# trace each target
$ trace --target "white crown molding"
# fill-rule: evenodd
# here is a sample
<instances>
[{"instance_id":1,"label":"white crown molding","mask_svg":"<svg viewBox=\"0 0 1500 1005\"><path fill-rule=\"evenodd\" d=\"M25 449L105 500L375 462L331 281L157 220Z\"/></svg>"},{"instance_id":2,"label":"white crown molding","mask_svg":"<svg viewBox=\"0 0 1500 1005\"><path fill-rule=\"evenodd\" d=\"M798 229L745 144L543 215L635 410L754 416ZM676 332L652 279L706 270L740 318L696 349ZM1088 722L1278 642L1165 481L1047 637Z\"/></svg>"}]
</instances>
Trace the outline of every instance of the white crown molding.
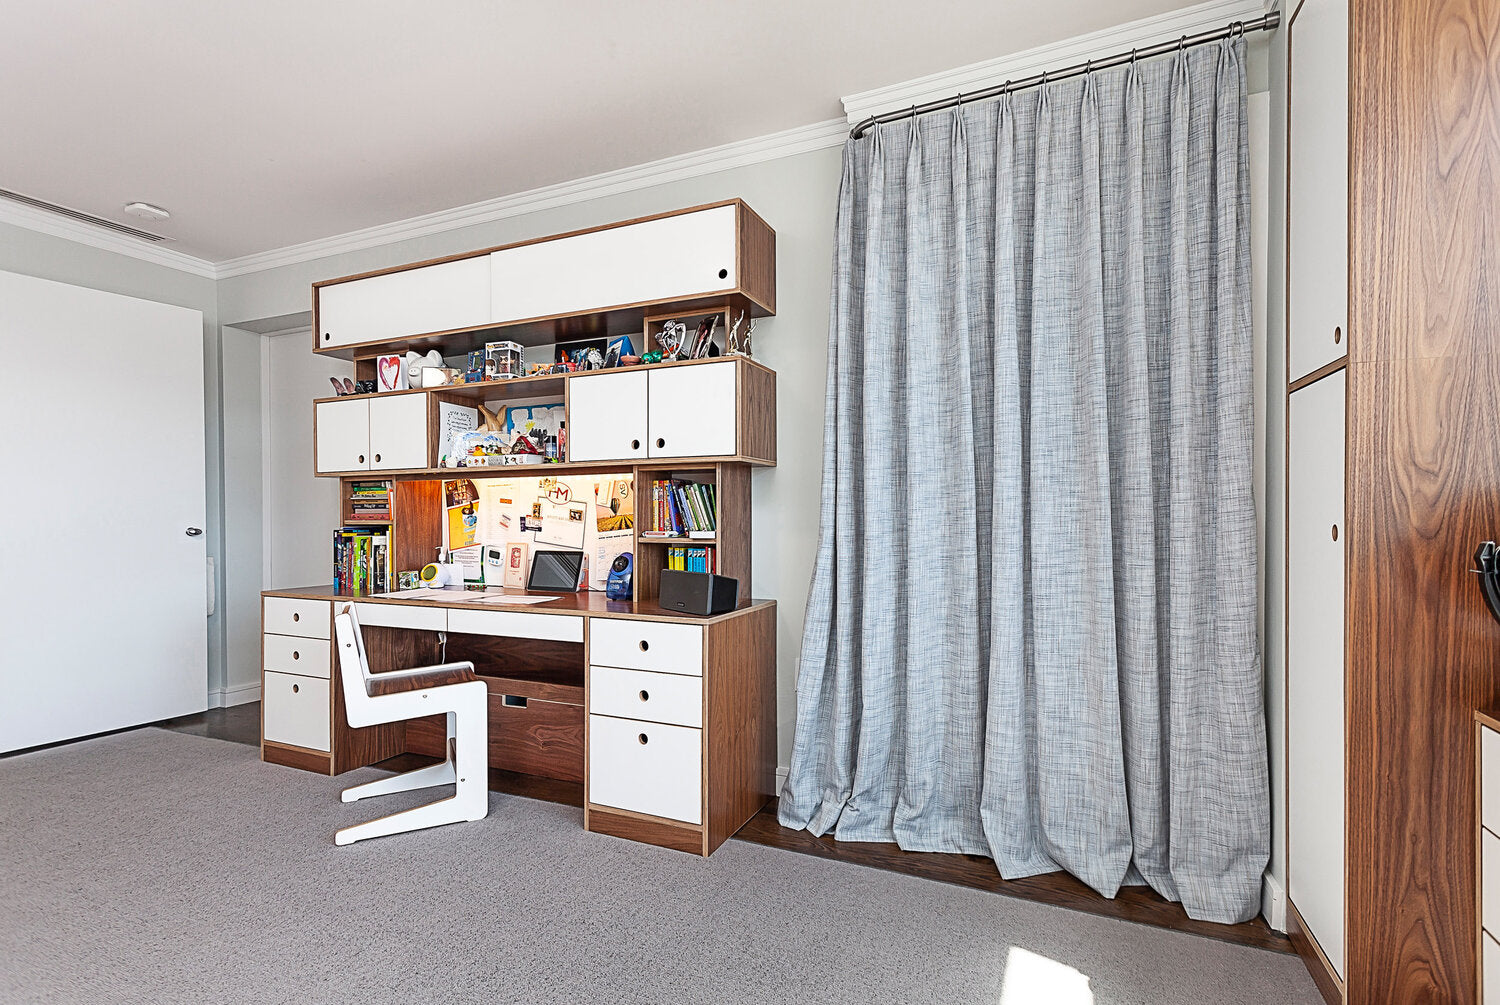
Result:
<instances>
[{"instance_id":1,"label":"white crown molding","mask_svg":"<svg viewBox=\"0 0 1500 1005\"><path fill-rule=\"evenodd\" d=\"M843 97L847 125L854 125L872 116L998 85L1087 60L1223 27L1233 22L1261 18L1272 6L1264 0L1214 0L1068 39L1010 55Z\"/></svg>"},{"instance_id":2,"label":"white crown molding","mask_svg":"<svg viewBox=\"0 0 1500 1005\"><path fill-rule=\"evenodd\" d=\"M389 244L645 188L844 144L848 129L843 120L835 119L672 157L331 237L220 262L217 267L218 278L228 278Z\"/></svg>"},{"instance_id":3,"label":"white crown molding","mask_svg":"<svg viewBox=\"0 0 1500 1005\"><path fill-rule=\"evenodd\" d=\"M215 279L218 271L212 263L186 254L40 209L0 198L0 222L184 272L204 278Z\"/></svg>"}]
</instances>

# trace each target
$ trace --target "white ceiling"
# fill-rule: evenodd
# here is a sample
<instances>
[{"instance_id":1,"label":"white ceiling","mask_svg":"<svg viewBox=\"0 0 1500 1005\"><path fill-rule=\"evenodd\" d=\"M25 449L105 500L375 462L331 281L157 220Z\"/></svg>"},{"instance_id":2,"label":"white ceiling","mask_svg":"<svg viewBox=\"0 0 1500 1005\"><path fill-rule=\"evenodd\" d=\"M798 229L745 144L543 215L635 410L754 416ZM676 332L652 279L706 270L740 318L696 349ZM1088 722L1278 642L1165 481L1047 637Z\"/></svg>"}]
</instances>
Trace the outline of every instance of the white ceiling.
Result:
<instances>
[{"instance_id":1,"label":"white ceiling","mask_svg":"<svg viewBox=\"0 0 1500 1005\"><path fill-rule=\"evenodd\" d=\"M35 3L7 0L0 13L0 187L138 226L120 208L136 199L171 209L171 222L143 226L174 238L175 249L213 262L273 249L839 117L844 95L1003 55L1173 9L1182 0L973 0L935 5L906 0L798 0L509 3L457 0L439 2L275 0L217 3L189 0Z\"/></svg>"}]
</instances>

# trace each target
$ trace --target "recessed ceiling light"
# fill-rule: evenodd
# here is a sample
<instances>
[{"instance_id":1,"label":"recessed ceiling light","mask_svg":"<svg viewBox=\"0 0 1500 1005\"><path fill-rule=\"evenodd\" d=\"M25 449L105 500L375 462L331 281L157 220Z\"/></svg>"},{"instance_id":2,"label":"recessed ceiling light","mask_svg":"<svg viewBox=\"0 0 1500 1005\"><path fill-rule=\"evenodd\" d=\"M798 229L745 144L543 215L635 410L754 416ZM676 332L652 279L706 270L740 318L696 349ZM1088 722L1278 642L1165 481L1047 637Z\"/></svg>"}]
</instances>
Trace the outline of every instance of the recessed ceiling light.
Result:
<instances>
[{"instance_id":1,"label":"recessed ceiling light","mask_svg":"<svg viewBox=\"0 0 1500 1005\"><path fill-rule=\"evenodd\" d=\"M127 215L151 221L164 221L169 219L171 214L165 209L143 202L131 202L124 205L124 211Z\"/></svg>"}]
</instances>

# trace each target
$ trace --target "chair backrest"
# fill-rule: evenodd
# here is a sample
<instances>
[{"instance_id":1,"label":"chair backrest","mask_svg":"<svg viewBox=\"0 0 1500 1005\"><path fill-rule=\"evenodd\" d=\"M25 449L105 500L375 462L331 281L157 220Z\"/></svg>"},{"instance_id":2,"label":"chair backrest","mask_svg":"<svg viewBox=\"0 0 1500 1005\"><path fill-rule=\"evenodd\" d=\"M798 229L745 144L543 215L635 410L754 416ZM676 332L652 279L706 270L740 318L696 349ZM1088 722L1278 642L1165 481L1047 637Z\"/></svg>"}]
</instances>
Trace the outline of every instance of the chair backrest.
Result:
<instances>
[{"instance_id":1,"label":"chair backrest","mask_svg":"<svg viewBox=\"0 0 1500 1005\"><path fill-rule=\"evenodd\" d=\"M374 724L382 720L376 714L368 689L369 667L360 627L354 609L354 604L343 604L334 619L339 671L347 721L351 726L360 727Z\"/></svg>"}]
</instances>

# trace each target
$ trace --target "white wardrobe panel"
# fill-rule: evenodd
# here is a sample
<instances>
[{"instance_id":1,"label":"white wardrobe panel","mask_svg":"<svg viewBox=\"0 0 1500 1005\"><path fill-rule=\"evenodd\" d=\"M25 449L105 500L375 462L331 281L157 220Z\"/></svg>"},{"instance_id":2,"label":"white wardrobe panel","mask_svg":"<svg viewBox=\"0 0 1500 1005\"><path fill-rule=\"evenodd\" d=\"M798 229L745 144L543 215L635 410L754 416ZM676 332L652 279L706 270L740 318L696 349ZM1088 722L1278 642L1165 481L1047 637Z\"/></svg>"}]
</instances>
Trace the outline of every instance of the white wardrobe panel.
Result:
<instances>
[{"instance_id":1,"label":"white wardrobe panel","mask_svg":"<svg viewBox=\"0 0 1500 1005\"><path fill-rule=\"evenodd\" d=\"M736 231L738 207L729 205L500 250L492 254L492 316L497 323L653 301L692 297L737 287Z\"/></svg>"},{"instance_id":2,"label":"white wardrobe panel","mask_svg":"<svg viewBox=\"0 0 1500 1005\"><path fill-rule=\"evenodd\" d=\"M1287 297L1290 380L1297 379L1346 354L1348 345L1347 318L1348 280L1348 0L1304 0L1291 21L1289 40L1289 101L1288 286Z\"/></svg>"},{"instance_id":3,"label":"white wardrobe panel","mask_svg":"<svg viewBox=\"0 0 1500 1005\"><path fill-rule=\"evenodd\" d=\"M1345 375L1341 370L1292 393L1289 400L1287 496L1287 592L1288 895L1340 977L1344 974L1345 700Z\"/></svg>"},{"instance_id":4,"label":"white wardrobe panel","mask_svg":"<svg viewBox=\"0 0 1500 1005\"><path fill-rule=\"evenodd\" d=\"M490 268L487 256L480 256L321 287L318 291L318 345L329 347L486 325L490 308Z\"/></svg>"}]
</instances>

